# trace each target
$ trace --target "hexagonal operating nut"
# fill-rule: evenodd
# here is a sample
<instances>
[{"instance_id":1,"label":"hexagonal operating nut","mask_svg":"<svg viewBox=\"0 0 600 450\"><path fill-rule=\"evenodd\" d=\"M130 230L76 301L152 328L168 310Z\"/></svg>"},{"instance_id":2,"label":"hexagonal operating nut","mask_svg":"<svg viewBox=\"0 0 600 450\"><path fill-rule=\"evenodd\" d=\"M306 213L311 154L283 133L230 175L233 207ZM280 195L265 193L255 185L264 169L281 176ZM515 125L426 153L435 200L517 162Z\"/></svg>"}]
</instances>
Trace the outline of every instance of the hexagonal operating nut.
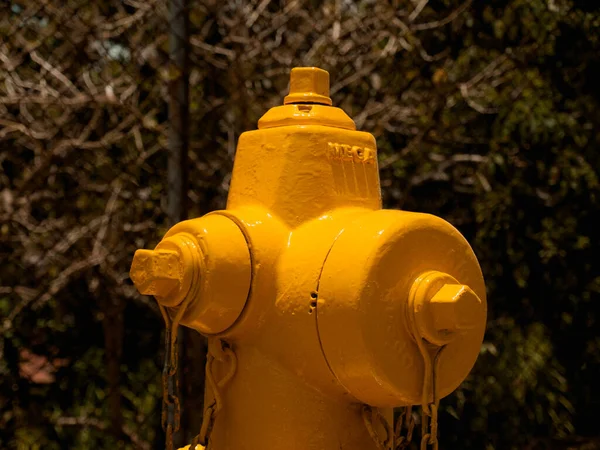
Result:
<instances>
[{"instance_id":1,"label":"hexagonal operating nut","mask_svg":"<svg viewBox=\"0 0 600 450\"><path fill-rule=\"evenodd\" d=\"M139 292L144 295L151 295L165 297L172 291L179 288L181 281L181 262L178 252L170 250L136 250L130 272L130 276L134 284Z\"/></svg>"},{"instance_id":2,"label":"hexagonal operating nut","mask_svg":"<svg viewBox=\"0 0 600 450\"><path fill-rule=\"evenodd\" d=\"M472 289L466 285L456 284L446 284L441 287L429 301L429 308L433 321L433 325L436 330L446 332L465 331L474 328L481 324L483 310L481 301Z\"/></svg>"},{"instance_id":3,"label":"hexagonal operating nut","mask_svg":"<svg viewBox=\"0 0 600 450\"><path fill-rule=\"evenodd\" d=\"M327 105L333 105L329 94L329 72L315 67L298 67L292 69L290 76L290 89L289 93L284 100L284 104L303 103L313 103Z\"/></svg>"}]
</instances>

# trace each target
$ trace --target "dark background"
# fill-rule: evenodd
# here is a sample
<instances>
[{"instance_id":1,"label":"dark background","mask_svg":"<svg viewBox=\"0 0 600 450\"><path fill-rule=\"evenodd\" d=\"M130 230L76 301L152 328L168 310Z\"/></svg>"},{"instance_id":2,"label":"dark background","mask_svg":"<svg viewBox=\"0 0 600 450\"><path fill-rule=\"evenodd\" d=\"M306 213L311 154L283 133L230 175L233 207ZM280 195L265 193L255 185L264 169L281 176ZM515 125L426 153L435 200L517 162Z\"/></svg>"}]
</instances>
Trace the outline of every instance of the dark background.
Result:
<instances>
[{"instance_id":1,"label":"dark background","mask_svg":"<svg viewBox=\"0 0 600 450\"><path fill-rule=\"evenodd\" d=\"M269 108L283 102L291 66L314 65L330 71L334 104L345 109L361 129L377 136L385 207L436 213L454 224L472 244L487 280L489 304L488 331L475 369L457 392L442 402L440 432L441 449L600 449L600 338L596 303L600 289L599 253L600 3L593 1L539 0L472 1L436 0L392 1L356 0L194 1L184 12L190 36L169 28L166 0L24 0L17 2L3 0L0 9L0 449L164 448L160 417L163 322L152 298L138 295L127 275L136 248L153 248L168 227L167 149L189 141L187 204L190 218L224 206L237 139ZM189 50L189 68L169 61L169 41L175 33ZM189 362L183 388L190 400L199 398L196 382L202 377L202 364ZM188 126L173 113L178 104L190 112ZM200 417L190 414L185 433L193 433ZM189 87L189 105L175 88Z\"/></svg>"}]
</instances>

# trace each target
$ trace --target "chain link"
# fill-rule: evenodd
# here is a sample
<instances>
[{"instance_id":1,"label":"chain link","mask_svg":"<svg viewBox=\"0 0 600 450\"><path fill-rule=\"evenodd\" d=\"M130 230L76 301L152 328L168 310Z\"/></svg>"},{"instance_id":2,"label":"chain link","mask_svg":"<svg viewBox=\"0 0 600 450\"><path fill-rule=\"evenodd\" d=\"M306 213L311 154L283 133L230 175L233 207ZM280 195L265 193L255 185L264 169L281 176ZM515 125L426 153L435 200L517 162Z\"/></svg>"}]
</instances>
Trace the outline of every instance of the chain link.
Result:
<instances>
[{"instance_id":1,"label":"chain link","mask_svg":"<svg viewBox=\"0 0 600 450\"><path fill-rule=\"evenodd\" d=\"M209 351L207 356L206 375L207 386L214 398L211 404L204 409L202 425L199 434L194 437L190 446L190 450L195 450L198 445L208 448L210 437L214 424L215 420L223 405L221 391L231 379L234 375L237 369L237 359L235 354L230 346L226 342L216 338L212 346L209 343ZM229 369L223 378L216 383L213 372L213 366L215 359L218 361L228 365Z\"/></svg>"},{"instance_id":2,"label":"chain link","mask_svg":"<svg viewBox=\"0 0 600 450\"><path fill-rule=\"evenodd\" d=\"M376 444L379 450L392 450L394 441L394 434L392 429L388 422L378 408L373 408L369 405L363 405L362 412L362 417L368 432L371 437ZM379 422L384 428L386 432L386 438L382 442L375 428L374 423L375 420Z\"/></svg>"},{"instance_id":3,"label":"chain link","mask_svg":"<svg viewBox=\"0 0 600 450\"><path fill-rule=\"evenodd\" d=\"M412 406L408 406L403 408L396 422L393 430L389 423L377 408L373 408L368 405L363 405L362 416L366 427L369 434L377 446L379 450L404 450L409 448L411 443L415 425L415 421L412 412ZM379 421L386 431L386 439L382 441L376 431L374 424L375 420ZM403 435L403 428L406 428L406 434Z\"/></svg>"},{"instance_id":4,"label":"chain link","mask_svg":"<svg viewBox=\"0 0 600 450\"><path fill-rule=\"evenodd\" d=\"M410 447L412 439L413 432L415 425L415 421L412 412L412 406L406 406L408 407L403 407L395 425L394 436L394 450L404 450ZM403 436L403 429L406 423L406 434Z\"/></svg>"},{"instance_id":5,"label":"chain link","mask_svg":"<svg viewBox=\"0 0 600 450\"><path fill-rule=\"evenodd\" d=\"M167 311L161 304L159 307L166 327L165 336L165 361L163 369L162 378L163 395L161 421L163 429L166 435L166 450L173 450L173 434L179 430L180 426L180 405L178 391L179 386L178 375L178 365L177 334L179 322L182 314L177 314L175 318L171 320Z\"/></svg>"},{"instance_id":6,"label":"chain link","mask_svg":"<svg viewBox=\"0 0 600 450\"><path fill-rule=\"evenodd\" d=\"M425 370L421 405L422 409L421 414L421 439L420 450L427 450L428 446L436 450L439 448L438 435L438 413L439 401L437 389L437 377L439 366L440 356L445 347L435 347L433 359L430 349L424 340L420 339L419 347L424 361Z\"/></svg>"},{"instance_id":7,"label":"chain link","mask_svg":"<svg viewBox=\"0 0 600 450\"><path fill-rule=\"evenodd\" d=\"M427 414L423 408L422 415L422 435L420 447L420 450L427 450L428 445L431 445L433 449L437 450L439 447L439 443L437 439L437 406L433 404L429 405L430 410L430 414Z\"/></svg>"}]
</instances>

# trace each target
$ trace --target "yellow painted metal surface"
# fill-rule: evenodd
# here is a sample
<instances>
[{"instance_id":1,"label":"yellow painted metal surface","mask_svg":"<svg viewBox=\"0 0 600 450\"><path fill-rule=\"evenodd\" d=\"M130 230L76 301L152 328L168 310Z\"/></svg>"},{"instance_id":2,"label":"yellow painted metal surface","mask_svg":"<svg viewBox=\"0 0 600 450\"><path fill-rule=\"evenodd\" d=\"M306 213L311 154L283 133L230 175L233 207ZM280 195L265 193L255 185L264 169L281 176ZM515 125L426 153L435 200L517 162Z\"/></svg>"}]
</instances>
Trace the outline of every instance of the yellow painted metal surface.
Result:
<instances>
[{"instance_id":1,"label":"yellow painted metal surface","mask_svg":"<svg viewBox=\"0 0 600 450\"><path fill-rule=\"evenodd\" d=\"M224 331L233 325L240 315L246 303L250 289L251 273L250 253L243 232L235 222L223 215L216 212L200 218L182 222L174 226L157 246L155 250L138 250L135 254L130 275L140 293L154 295L159 303L170 308L173 314L187 298L187 308L180 322L205 334L216 334Z\"/></svg>"},{"instance_id":2,"label":"yellow painted metal surface","mask_svg":"<svg viewBox=\"0 0 600 450\"><path fill-rule=\"evenodd\" d=\"M292 69L290 84L289 93L284 100L284 104L291 104L304 103L332 105L332 101L329 97L329 73L321 69L314 67L301 67Z\"/></svg>"},{"instance_id":3,"label":"yellow painted metal surface","mask_svg":"<svg viewBox=\"0 0 600 450\"><path fill-rule=\"evenodd\" d=\"M316 68L294 68L286 104L269 110L259 122L259 129L245 133L239 138L227 208L174 226L154 251L140 250L135 256L130 275L140 292L155 295L173 316L183 304L187 306L181 323L209 336L209 350L217 355L209 370L214 386L207 389L206 404L219 404L211 429L208 448L216 450L243 449L366 450L379 448L372 431L386 440L385 420L370 427L365 418L365 403L390 420L392 407L423 402L425 367L417 340L425 339L428 347L443 346L437 373L438 396L448 395L463 381L476 360L485 330L486 300L484 281L474 253L459 232L447 222L427 214L382 210L375 139L371 134L355 130L354 122L341 110L331 106L328 92L329 74ZM219 343L225 342L235 355L234 374L230 358L219 358Z\"/></svg>"}]
</instances>

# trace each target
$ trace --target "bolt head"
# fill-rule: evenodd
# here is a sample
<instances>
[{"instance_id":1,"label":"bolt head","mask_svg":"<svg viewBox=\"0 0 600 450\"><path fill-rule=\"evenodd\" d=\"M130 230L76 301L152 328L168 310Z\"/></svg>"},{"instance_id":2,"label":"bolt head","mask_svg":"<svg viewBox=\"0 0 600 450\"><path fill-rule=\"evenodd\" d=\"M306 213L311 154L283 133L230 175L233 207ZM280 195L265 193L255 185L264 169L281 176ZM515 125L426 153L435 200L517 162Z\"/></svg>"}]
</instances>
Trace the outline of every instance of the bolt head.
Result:
<instances>
[{"instance_id":1,"label":"bolt head","mask_svg":"<svg viewBox=\"0 0 600 450\"><path fill-rule=\"evenodd\" d=\"M144 295L152 295L161 297L165 297L172 291L180 287L182 275L182 263L179 255L176 251L160 249L161 250L137 250L134 256L130 272L130 277L139 292Z\"/></svg>"},{"instance_id":2,"label":"bolt head","mask_svg":"<svg viewBox=\"0 0 600 450\"><path fill-rule=\"evenodd\" d=\"M445 284L439 289L431 299L429 303L429 308L433 321L434 328L439 332L458 332L472 329L480 325L482 320L486 319L482 317L483 311L483 306L481 301L471 288L465 285L457 284Z\"/></svg>"}]
</instances>

